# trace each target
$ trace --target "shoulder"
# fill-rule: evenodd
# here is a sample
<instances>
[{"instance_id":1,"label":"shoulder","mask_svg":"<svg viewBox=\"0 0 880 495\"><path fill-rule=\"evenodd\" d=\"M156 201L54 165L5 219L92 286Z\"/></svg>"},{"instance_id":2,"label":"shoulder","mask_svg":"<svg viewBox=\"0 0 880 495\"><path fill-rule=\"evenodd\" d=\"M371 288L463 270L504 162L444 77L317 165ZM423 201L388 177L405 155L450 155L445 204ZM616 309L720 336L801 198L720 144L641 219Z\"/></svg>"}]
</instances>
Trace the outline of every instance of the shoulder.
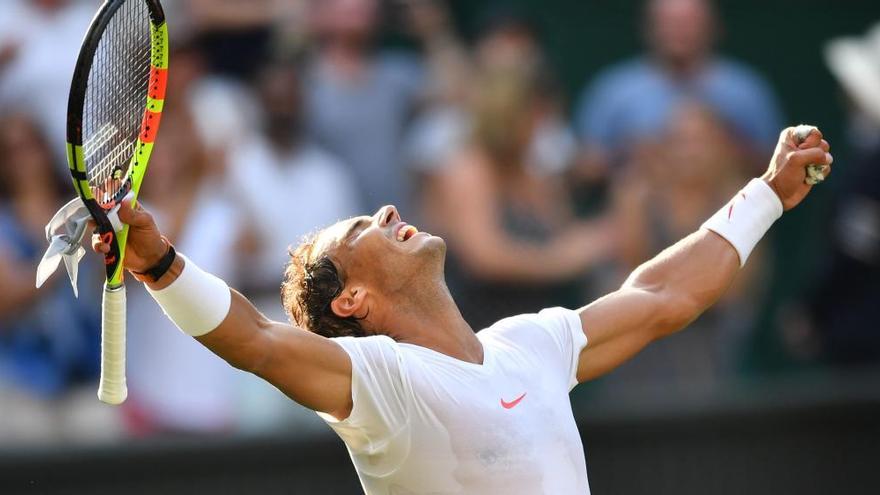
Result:
<instances>
[{"instance_id":1,"label":"shoulder","mask_svg":"<svg viewBox=\"0 0 880 495\"><path fill-rule=\"evenodd\" d=\"M412 77L420 74L424 67L422 61L416 54L401 50L386 50L378 53L375 57L377 69L385 74L403 77Z\"/></svg>"},{"instance_id":2,"label":"shoulder","mask_svg":"<svg viewBox=\"0 0 880 495\"><path fill-rule=\"evenodd\" d=\"M502 319L478 334L481 339L487 341L500 340L514 343L531 345L538 344L549 335L555 341L568 340L570 336L583 335L580 317L576 311L560 307L546 308L537 313L522 314Z\"/></svg>"},{"instance_id":3,"label":"shoulder","mask_svg":"<svg viewBox=\"0 0 880 495\"><path fill-rule=\"evenodd\" d=\"M592 119L593 125L604 126L608 124L608 113L627 106L627 102L631 103L641 101L639 97L649 91L655 84L657 80L649 63L643 58L639 57L614 64L600 71L591 82L584 89L579 98L576 117L581 120L580 124L585 125L584 119Z\"/></svg>"},{"instance_id":4,"label":"shoulder","mask_svg":"<svg viewBox=\"0 0 880 495\"><path fill-rule=\"evenodd\" d=\"M753 68L741 62L731 59L723 57L719 57L713 62L712 69L715 77L726 82L764 88L768 86L768 84L762 75Z\"/></svg>"},{"instance_id":5,"label":"shoulder","mask_svg":"<svg viewBox=\"0 0 880 495\"><path fill-rule=\"evenodd\" d=\"M646 60L639 57L613 64L601 70L595 77L590 87L595 90L618 91L634 83L637 83L643 80L646 74L650 73L650 67Z\"/></svg>"},{"instance_id":6,"label":"shoulder","mask_svg":"<svg viewBox=\"0 0 880 495\"><path fill-rule=\"evenodd\" d=\"M330 340L343 348L349 354L377 353L381 354L394 353L400 352L396 341L389 337L384 335L371 335L373 336L357 337L348 336L340 337L333 337L328 340Z\"/></svg>"},{"instance_id":7,"label":"shoulder","mask_svg":"<svg viewBox=\"0 0 880 495\"><path fill-rule=\"evenodd\" d=\"M360 374L367 374L373 376L385 375L388 377L399 376L405 366L403 356L403 348L392 338L382 335L361 337L337 337L329 339L340 346L348 355L352 362L354 372Z\"/></svg>"},{"instance_id":8,"label":"shoulder","mask_svg":"<svg viewBox=\"0 0 880 495\"><path fill-rule=\"evenodd\" d=\"M425 67L421 60L417 55L400 50L382 51L376 55L375 62L375 69L379 77L385 82L390 83L408 90L414 90L417 85L421 83L425 75Z\"/></svg>"},{"instance_id":9,"label":"shoulder","mask_svg":"<svg viewBox=\"0 0 880 495\"><path fill-rule=\"evenodd\" d=\"M538 313L520 315L502 320L478 334L482 343L494 353L504 356L504 361L520 367L530 367L538 373L553 377L554 383L564 384L569 391L577 384L576 373L580 353L587 343L578 312L558 307L543 310Z\"/></svg>"}]
</instances>

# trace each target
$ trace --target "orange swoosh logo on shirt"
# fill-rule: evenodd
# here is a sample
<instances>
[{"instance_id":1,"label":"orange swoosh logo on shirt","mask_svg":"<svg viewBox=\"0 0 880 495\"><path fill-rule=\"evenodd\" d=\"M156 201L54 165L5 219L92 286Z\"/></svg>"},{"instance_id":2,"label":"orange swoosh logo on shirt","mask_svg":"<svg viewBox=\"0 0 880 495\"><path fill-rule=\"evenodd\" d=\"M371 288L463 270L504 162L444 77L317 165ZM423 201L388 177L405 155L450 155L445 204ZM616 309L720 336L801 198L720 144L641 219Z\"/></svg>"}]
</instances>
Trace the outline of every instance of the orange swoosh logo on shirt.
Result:
<instances>
[{"instance_id":1,"label":"orange swoosh logo on shirt","mask_svg":"<svg viewBox=\"0 0 880 495\"><path fill-rule=\"evenodd\" d=\"M511 409L518 405L522 399L526 396L526 395L525 391L524 393L514 400L510 402L506 402L502 397L500 400L502 407L506 409Z\"/></svg>"}]
</instances>

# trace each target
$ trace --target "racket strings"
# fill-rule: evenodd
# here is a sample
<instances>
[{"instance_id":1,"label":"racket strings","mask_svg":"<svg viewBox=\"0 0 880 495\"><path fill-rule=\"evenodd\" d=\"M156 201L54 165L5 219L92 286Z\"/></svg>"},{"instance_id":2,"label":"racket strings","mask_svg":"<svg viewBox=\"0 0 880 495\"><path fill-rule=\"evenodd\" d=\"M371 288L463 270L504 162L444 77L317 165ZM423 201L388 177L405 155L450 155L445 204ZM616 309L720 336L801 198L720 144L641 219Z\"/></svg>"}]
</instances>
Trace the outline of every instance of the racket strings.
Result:
<instances>
[{"instance_id":1,"label":"racket strings","mask_svg":"<svg viewBox=\"0 0 880 495\"><path fill-rule=\"evenodd\" d=\"M147 97L150 66L150 24L147 6L143 0L126 0L110 20L98 45L89 76L83 112L83 150L88 179L96 199L102 205L115 200L125 184L136 147Z\"/></svg>"}]
</instances>

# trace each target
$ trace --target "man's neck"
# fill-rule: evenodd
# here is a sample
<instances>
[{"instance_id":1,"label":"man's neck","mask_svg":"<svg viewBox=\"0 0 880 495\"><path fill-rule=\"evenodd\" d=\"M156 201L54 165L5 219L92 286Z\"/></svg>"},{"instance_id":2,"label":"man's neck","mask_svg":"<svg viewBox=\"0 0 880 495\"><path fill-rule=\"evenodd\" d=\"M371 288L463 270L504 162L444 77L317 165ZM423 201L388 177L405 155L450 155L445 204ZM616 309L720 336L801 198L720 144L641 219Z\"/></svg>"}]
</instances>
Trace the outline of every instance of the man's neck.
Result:
<instances>
[{"instance_id":1,"label":"man's neck","mask_svg":"<svg viewBox=\"0 0 880 495\"><path fill-rule=\"evenodd\" d=\"M699 75L707 63L707 55L694 56L686 59L676 59L665 57L659 54L654 57L655 62L661 66L669 74L676 80L689 80Z\"/></svg>"},{"instance_id":2,"label":"man's neck","mask_svg":"<svg viewBox=\"0 0 880 495\"><path fill-rule=\"evenodd\" d=\"M366 66L368 57L367 51L362 44L349 40L328 40L323 47L321 54L322 63L337 76L341 76L345 79L352 79L361 76Z\"/></svg>"},{"instance_id":3,"label":"man's neck","mask_svg":"<svg viewBox=\"0 0 880 495\"><path fill-rule=\"evenodd\" d=\"M483 363L483 348L469 324L464 320L445 283L439 282L419 290L412 290L406 297L396 300L393 305L389 305L391 312L386 316L384 328L391 329L386 333L399 342L419 345L463 361L479 364Z\"/></svg>"}]
</instances>

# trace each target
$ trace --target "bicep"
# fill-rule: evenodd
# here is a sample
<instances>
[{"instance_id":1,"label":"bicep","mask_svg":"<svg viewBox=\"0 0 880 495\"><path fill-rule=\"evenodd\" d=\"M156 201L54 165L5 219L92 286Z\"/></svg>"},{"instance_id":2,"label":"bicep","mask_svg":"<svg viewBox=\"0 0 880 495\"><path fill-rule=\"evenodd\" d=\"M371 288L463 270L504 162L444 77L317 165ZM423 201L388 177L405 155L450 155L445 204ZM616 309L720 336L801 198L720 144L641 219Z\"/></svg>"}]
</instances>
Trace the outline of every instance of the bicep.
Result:
<instances>
[{"instance_id":1,"label":"bicep","mask_svg":"<svg viewBox=\"0 0 880 495\"><path fill-rule=\"evenodd\" d=\"M595 301L579 311L582 327L586 335L588 344L580 353L577 372L577 382L582 382L602 376L628 360L657 338L658 318L662 316L660 296L655 292L639 288L625 287Z\"/></svg>"},{"instance_id":2,"label":"bicep","mask_svg":"<svg viewBox=\"0 0 880 495\"><path fill-rule=\"evenodd\" d=\"M334 341L301 329L279 323L275 323L266 331L269 349L266 361L255 370L256 374L267 380L296 402L310 409L330 414L338 418L347 418L352 406L352 365L348 354Z\"/></svg>"},{"instance_id":3,"label":"bicep","mask_svg":"<svg viewBox=\"0 0 880 495\"><path fill-rule=\"evenodd\" d=\"M308 408L336 416L346 417L351 408L351 361L347 353L336 343L329 339L290 325L268 320L242 296L233 290L233 302L228 315L218 328L196 339L235 367L254 373L275 386L293 400Z\"/></svg>"},{"instance_id":4,"label":"bicep","mask_svg":"<svg viewBox=\"0 0 880 495\"><path fill-rule=\"evenodd\" d=\"M579 382L600 376L629 359L654 340L683 328L718 299L730 284L739 269L738 254L728 242L713 232L701 230L685 238L641 266L632 273L621 289L598 300L580 310L581 321L589 343L581 355L578 371Z\"/></svg>"}]
</instances>

